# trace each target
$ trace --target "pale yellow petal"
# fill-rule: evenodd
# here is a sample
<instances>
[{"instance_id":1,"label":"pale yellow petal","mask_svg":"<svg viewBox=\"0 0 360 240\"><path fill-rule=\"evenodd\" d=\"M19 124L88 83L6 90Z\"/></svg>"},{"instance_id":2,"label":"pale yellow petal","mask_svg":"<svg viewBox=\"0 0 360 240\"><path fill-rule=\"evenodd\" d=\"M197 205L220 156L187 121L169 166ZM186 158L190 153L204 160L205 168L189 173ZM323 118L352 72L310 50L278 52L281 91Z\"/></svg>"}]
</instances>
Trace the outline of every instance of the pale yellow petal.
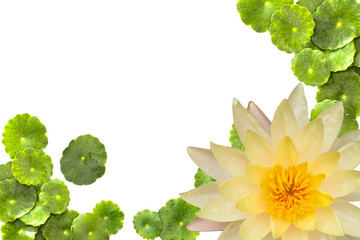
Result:
<instances>
[{"instance_id":1,"label":"pale yellow petal","mask_svg":"<svg viewBox=\"0 0 360 240\"><path fill-rule=\"evenodd\" d=\"M240 240L261 240L270 233L270 217L267 213L264 213L260 214L255 214L250 217L244 221L240 228Z\"/></svg>"},{"instance_id":2,"label":"pale yellow petal","mask_svg":"<svg viewBox=\"0 0 360 240\"><path fill-rule=\"evenodd\" d=\"M219 198L222 194L218 192L217 187L222 183L224 182L220 181L216 181L211 183L210 183L184 193L180 193L180 197L184 199L187 202L197 207L202 208L215 199Z\"/></svg>"},{"instance_id":3,"label":"pale yellow petal","mask_svg":"<svg viewBox=\"0 0 360 240\"><path fill-rule=\"evenodd\" d=\"M297 135L299 131L299 130L295 116L290 107L287 100L283 100L275 112L273 120L271 126L271 139L273 150L276 151L279 144L282 139L286 136L290 137L293 141Z\"/></svg>"},{"instance_id":4,"label":"pale yellow petal","mask_svg":"<svg viewBox=\"0 0 360 240\"><path fill-rule=\"evenodd\" d=\"M294 143L298 152L300 158L300 162L310 161L316 158L319 154L322 146L323 140L323 124L321 119L315 119L303 127L297 136Z\"/></svg>"},{"instance_id":5,"label":"pale yellow petal","mask_svg":"<svg viewBox=\"0 0 360 240\"><path fill-rule=\"evenodd\" d=\"M307 101L304 94L304 88L302 84L298 84L296 88L293 90L288 99L288 103L294 114L298 125L300 130L303 126L304 126L309 122L308 113L308 108Z\"/></svg>"},{"instance_id":6,"label":"pale yellow petal","mask_svg":"<svg viewBox=\"0 0 360 240\"><path fill-rule=\"evenodd\" d=\"M286 136L281 140L281 141L276 152L276 163L282 166L282 167L286 169L291 165L297 165L299 161L299 156L297 152L296 148L290 137Z\"/></svg>"},{"instance_id":7,"label":"pale yellow petal","mask_svg":"<svg viewBox=\"0 0 360 240\"><path fill-rule=\"evenodd\" d=\"M331 206L332 208L336 213L338 217L339 218L345 234L357 237L360 237L360 209L352 204L351 204L346 201L339 199L335 199L334 203Z\"/></svg>"},{"instance_id":8,"label":"pale yellow petal","mask_svg":"<svg viewBox=\"0 0 360 240\"><path fill-rule=\"evenodd\" d=\"M224 196L236 202L238 202L244 195L253 190L258 189L259 189L259 186L255 184L249 179L247 175L241 175L228 180L218 186L218 191Z\"/></svg>"},{"instance_id":9,"label":"pale yellow petal","mask_svg":"<svg viewBox=\"0 0 360 240\"><path fill-rule=\"evenodd\" d=\"M311 231L315 230L316 224L316 212L314 211L310 211L312 212L309 212L300 217L297 217L296 221L294 223L295 226L300 229L306 231Z\"/></svg>"},{"instance_id":10,"label":"pale yellow petal","mask_svg":"<svg viewBox=\"0 0 360 240\"><path fill-rule=\"evenodd\" d=\"M226 228L229 223L227 222L216 222L203 219L197 217L189 223L186 227L187 230L201 232L219 231L223 231Z\"/></svg>"},{"instance_id":11,"label":"pale yellow petal","mask_svg":"<svg viewBox=\"0 0 360 240\"><path fill-rule=\"evenodd\" d=\"M271 166L275 164L275 155L271 148L271 146L262 138L259 135L252 131L248 130L245 134L245 140L244 142L246 155L250 161L250 162L258 164L265 166Z\"/></svg>"},{"instance_id":12,"label":"pale yellow petal","mask_svg":"<svg viewBox=\"0 0 360 240\"><path fill-rule=\"evenodd\" d=\"M256 119L258 119L261 124L266 132L270 135L271 133L271 122L267 117L261 110L254 102L249 102L247 109L254 115Z\"/></svg>"},{"instance_id":13,"label":"pale yellow petal","mask_svg":"<svg viewBox=\"0 0 360 240\"><path fill-rule=\"evenodd\" d=\"M330 207L316 207L315 210L317 215L316 228L318 230L326 234L328 234L336 236L343 236L344 234L342 227L342 226L338 217L334 210Z\"/></svg>"},{"instance_id":14,"label":"pale yellow petal","mask_svg":"<svg viewBox=\"0 0 360 240\"><path fill-rule=\"evenodd\" d=\"M219 222L229 222L241 220L246 218L250 216L250 214L240 211L236 206L236 202L230 200L225 197L222 196L212 201L202 208L202 210L196 214L199 217L208 220Z\"/></svg>"},{"instance_id":15,"label":"pale yellow petal","mask_svg":"<svg viewBox=\"0 0 360 240\"><path fill-rule=\"evenodd\" d=\"M311 173L316 174L323 173L327 177L331 175L335 170L337 168L340 157L340 153L338 152L327 152L323 154L322 154L309 163L309 167L308 171Z\"/></svg>"},{"instance_id":16,"label":"pale yellow petal","mask_svg":"<svg viewBox=\"0 0 360 240\"><path fill-rule=\"evenodd\" d=\"M267 181L269 178L269 174L271 173L273 168L271 167L263 167L258 165L250 164L247 167L247 173L250 180L257 185L258 185L261 187L263 183Z\"/></svg>"},{"instance_id":17,"label":"pale yellow petal","mask_svg":"<svg viewBox=\"0 0 360 240\"><path fill-rule=\"evenodd\" d=\"M331 151L336 151L346 145L354 141L360 141L360 130L354 130L356 131L352 131L342 136L335 140L335 141L332 147L331 146Z\"/></svg>"},{"instance_id":18,"label":"pale yellow petal","mask_svg":"<svg viewBox=\"0 0 360 240\"><path fill-rule=\"evenodd\" d=\"M348 144L347 144L338 149L337 151L341 154L338 166L337 165L337 170L352 170L356 168L360 163L360 141L355 141Z\"/></svg>"},{"instance_id":19,"label":"pale yellow petal","mask_svg":"<svg viewBox=\"0 0 360 240\"><path fill-rule=\"evenodd\" d=\"M317 118L318 119L322 119L324 127L324 139L321 151L321 153L327 152L331 148L339 134L341 127L343 119L343 104L340 100L340 102L334 104L328 108L322 111Z\"/></svg>"},{"instance_id":20,"label":"pale yellow petal","mask_svg":"<svg viewBox=\"0 0 360 240\"><path fill-rule=\"evenodd\" d=\"M266 196L265 192L261 189L257 189L250 192L245 195L237 202L236 207L242 211L244 212L251 213L260 213L264 212L267 208L268 204L268 202L265 198Z\"/></svg>"},{"instance_id":21,"label":"pale yellow petal","mask_svg":"<svg viewBox=\"0 0 360 240\"><path fill-rule=\"evenodd\" d=\"M226 180L231 178L232 176L223 169L216 160L211 151L211 150L207 149L192 147L188 147L188 153L191 158L195 164L207 174L213 178L217 180Z\"/></svg>"},{"instance_id":22,"label":"pale yellow petal","mask_svg":"<svg viewBox=\"0 0 360 240\"><path fill-rule=\"evenodd\" d=\"M341 199L348 201L360 201L360 187L357 188L357 189L348 195L341 197Z\"/></svg>"},{"instance_id":23,"label":"pale yellow petal","mask_svg":"<svg viewBox=\"0 0 360 240\"><path fill-rule=\"evenodd\" d=\"M340 238L335 236L330 235L320 232L316 230L316 231L309 232L309 239L314 240L336 240ZM345 240L344 238L343 240Z\"/></svg>"},{"instance_id":24,"label":"pale yellow petal","mask_svg":"<svg viewBox=\"0 0 360 240\"><path fill-rule=\"evenodd\" d=\"M307 231L304 231L299 229L292 224L291 223L289 227L282 236L282 240L309 240L309 235ZM310 240L312 240L311 238Z\"/></svg>"},{"instance_id":25,"label":"pale yellow petal","mask_svg":"<svg viewBox=\"0 0 360 240\"><path fill-rule=\"evenodd\" d=\"M280 237L288 228L290 226L290 222L282 218L278 218L271 216L270 220L270 224L271 232L273 237L276 238Z\"/></svg>"},{"instance_id":26,"label":"pale yellow petal","mask_svg":"<svg viewBox=\"0 0 360 240\"><path fill-rule=\"evenodd\" d=\"M270 143L271 139L269 133L268 134L262 125L251 112L243 107L237 99L234 99L233 104L233 115L235 127L238 133L239 137L242 142L244 142L245 134L246 130L252 130L263 138L269 143Z\"/></svg>"},{"instance_id":27,"label":"pale yellow petal","mask_svg":"<svg viewBox=\"0 0 360 240\"><path fill-rule=\"evenodd\" d=\"M360 185L360 172L355 170L346 170L344 171L337 171L335 172L330 176L324 180L318 188L318 189L328 193L334 198L336 197L340 197L345 196L351 193L357 189Z\"/></svg>"},{"instance_id":28,"label":"pale yellow petal","mask_svg":"<svg viewBox=\"0 0 360 240\"><path fill-rule=\"evenodd\" d=\"M239 149L231 147L227 147L211 143L211 150L215 158L221 167L232 176L237 176L242 175L246 173L246 166L250 163L246 156L245 152Z\"/></svg>"},{"instance_id":29,"label":"pale yellow petal","mask_svg":"<svg viewBox=\"0 0 360 240\"><path fill-rule=\"evenodd\" d=\"M315 206L320 207L327 207L331 205L333 203L334 199L327 193L317 190L314 192L316 199L316 201L314 203Z\"/></svg>"},{"instance_id":30,"label":"pale yellow petal","mask_svg":"<svg viewBox=\"0 0 360 240\"><path fill-rule=\"evenodd\" d=\"M241 225L243 222L243 220L239 221L236 221L229 224L223 231L219 237L218 240L239 240L239 232Z\"/></svg>"}]
</instances>

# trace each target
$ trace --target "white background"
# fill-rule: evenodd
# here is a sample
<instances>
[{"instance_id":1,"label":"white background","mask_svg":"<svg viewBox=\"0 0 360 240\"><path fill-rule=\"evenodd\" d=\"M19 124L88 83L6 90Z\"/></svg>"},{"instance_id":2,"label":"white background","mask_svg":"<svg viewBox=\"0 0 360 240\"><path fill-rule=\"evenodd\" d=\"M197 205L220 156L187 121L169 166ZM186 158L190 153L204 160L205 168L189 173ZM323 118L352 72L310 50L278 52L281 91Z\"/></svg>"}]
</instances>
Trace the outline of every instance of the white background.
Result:
<instances>
[{"instance_id":1,"label":"white background","mask_svg":"<svg viewBox=\"0 0 360 240\"><path fill-rule=\"evenodd\" d=\"M208 147L210 141L227 146L232 122L231 106L233 97L238 98L245 106L249 100L255 101L270 118L281 100L286 97L298 83L290 68L291 55L280 51L272 44L268 33L258 34L242 23L236 9L236 0L127 0L111 1L75 0L47 1L0 1L0 128L4 127L9 119L20 113L26 112L39 118L47 126L49 142L45 152L52 157L54 164L54 177L65 181L60 171L59 162L63 151L71 140L83 134L89 133L97 137L105 144L108 155L107 169L105 175L91 186L76 186L66 181L71 193L71 202L69 207L82 213L91 212L96 203L102 200L111 200L117 203L125 214L124 228L110 239L141 239L133 229L132 218L138 211L146 209L157 211L170 199L177 198L178 193L193 189L193 177L197 168L187 155L186 146ZM316 88L305 87L310 109L314 106ZM199 240L216 239L219 233L200 234ZM0 157L0 163L6 163L9 159L2 146Z\"/></svg>"}]
</instances>

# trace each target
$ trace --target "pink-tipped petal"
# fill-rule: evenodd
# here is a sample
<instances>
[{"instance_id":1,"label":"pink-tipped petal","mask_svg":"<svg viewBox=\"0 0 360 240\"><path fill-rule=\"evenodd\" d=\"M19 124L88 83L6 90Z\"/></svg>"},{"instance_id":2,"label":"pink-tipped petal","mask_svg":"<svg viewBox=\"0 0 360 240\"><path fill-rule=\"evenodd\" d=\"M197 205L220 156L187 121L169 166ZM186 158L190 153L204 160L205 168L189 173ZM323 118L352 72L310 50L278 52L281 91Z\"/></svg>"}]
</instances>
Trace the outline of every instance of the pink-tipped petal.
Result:
<instances>
[{"instance_id":1,"label":"pink-tipped petal","mask_svg":"<svg viewBox=\"0 0 360 240\"><path fill-rule=\"evenodd\" d=\"M263 112L253 101L249 102L247 109L252 113L261 124L266 131L270 136L271 132L271 122Z\"/></svg>"},{"instance_id":2,"label":"pink-tipped petal","mask_svg":"<svg viewBox=\"0 0 360 240\"><path fill-rule=\"evenodd\" d=\"M189 224L188 224L186 228L191 231L203 232L218 231L223 231L229 223L227 222L218 222L202 219L197 217Z\"/></svg>"}]
</instances>

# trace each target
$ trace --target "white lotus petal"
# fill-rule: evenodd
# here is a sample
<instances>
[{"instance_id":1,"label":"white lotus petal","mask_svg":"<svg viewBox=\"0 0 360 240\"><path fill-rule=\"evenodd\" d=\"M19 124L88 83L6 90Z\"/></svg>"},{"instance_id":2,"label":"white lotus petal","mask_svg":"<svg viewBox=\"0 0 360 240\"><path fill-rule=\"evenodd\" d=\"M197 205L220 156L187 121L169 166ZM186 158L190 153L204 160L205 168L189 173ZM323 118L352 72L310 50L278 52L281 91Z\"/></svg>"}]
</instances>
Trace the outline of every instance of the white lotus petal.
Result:
<instances>
[{"instance_id":1,"label":"white lotus petal","mask_svg":"<svg viewBox=\"0 0 360 240\"><path fill-rule=\"evenodd\" d=\"M267 213L264 213L260 214L255 214L248 218L244 221L240 228L240 239L253 240L261 240L265 237L270 233L270 217Z\"/></svg>"},{"instance_id":2,"label":"white lotus petal","mask_svg":"<svg viewBox=\"0 0 360 240\"><path fill-rule=\"evenodd\" d=\"M316 229L326 234L328 234L338 236L343 236L344 234L342 226L339 218L335 211L330 207L316 207L315 210L317 215L316 224Z\"/></svg>"},{"instance_id":3,"label":"white lotus petal","mask_svg":"<svg viewBox=\"0 0 360 240\"><path fill-rule=\"evenodd\" d=\"M239 240L239 231L240 227L243 222L243 220L239 221L232 222L229 224L227 226L219 237L218 240Z\"/></svg>"},{"instance_id":4,"label":"white lotus petal","mask_svg":"<svg viewBox=\"0 0 360 240\"><path fill-rule=\"evenodd\" d=\"M348 201L360 201L360 187L357 188L357 189L348 195L341 197L341 199Z\"/></svg>"},{"instance_id":5,"label":"white lotus petal","mask_svg":"<svg viewBox=\"0 0 360 240\"><path fill-rule=\"evenodd\" d=\"M219 198L222 195L218 192L217 187L224 181L216 181L211 183L210 183L184 193L181 193L180 196L182 198L187 202L197 207L202 208L215 199Z\"/></svg>"},{"instance_id":6,"label":"white lotus petal","mask_svg":"<svg viewBox=\"0 0 360 240\"><path fill-rule=\"evenodd\" d=\"M332 208L336 213L338 217L339 218L345 234L350 235L356 237L360 237L360 209L352 204L351 204L344 200L340 199L335 199L333 204L331 206Z\"/></svg>"},{"instance_id":7,"label":"white lotus petal","mask_svg":"<svg viewBox=\"0 0 360 240\"><path fill-rule=\"evenodd\" d=\"M253 102L251 102L253 101L249 102L247 109L251 112L262 125L265 131L270 135L271 133L271 122L258 106Z\"/></svg>"},{"instance_id":8,"label":"white lotus petal","mask_svg":"<svg viewBox=\"0 0 360 240\"><path fill-rule=\"evenodd\" d=\"M293 90L288 99L288 103L294 114L296 118L299 129L300 129L304 126L309 122L308 113L308 108L307 101L304 94L304 88L302 84L298 84L296 88Z\"/></svg>"},{"instance_id":9,"label":"white lotus petal","mask_svg":"<svg viewBox=\"0 0 360 240\"><path fill-rule=\"evenodd\" d=\"M195 218L190 224L188 224L186 228L191 231L203 232L218 231L223 231L229 223L220 222L216 222L203 219L199 218Z\"/></svg>"},{"instance_id":10,"label":"white lotus petal","mask_svg":"<svg viewBox=\"0 0 360 240\"><path fill-rule=\"evenodd\" d=\"M239 149L231 147L227 147L211 143L211 150L215 158L221 167L232 176L237 176L241 175L246 174L246 167L250 162L247 158L245 152Z\"/></svg>"},{"instance_id":11,"label":"white lotus petal","mask_svg":"<svg viewBox=\"0 0 360 240\"><path fill-rule=\"evenodd\" d=\"M259 120L248 110L243 107L237 99L234 99L233 104L233 114L235 127L239 136L239 137L242 142L244 141L245 133L248 129L253 131L265 139L270 143L271 139L269 134L263 127Z\"/></svg>"},{"instance_id":12,"label":"white lotus petal","mask_svg":"<svg viewBox=\"0 0 360 240\"><path fill-rule=\"evenodd\" d=\"M337 171L335 172L324 180L320 185L318 189L327 193L331 195L333 198L338 197L342 197L347 195L351 193L357 189L360 185L360 172L355 170L345 170L343 171Z\"/></svg>"},{"instance_id":13,"label":"white lotus petal","mask_svg":"<svg viewBox=\"0 0 360 240\"><path fill-rule=\"evenodd\" d=\"M292 224L290 224L289 228L287 230L282 236L282 240L309 240L309 235L307 231L304 231L297 228ZM311 238L310 240L312 240Z\"/></svg>"},{"instance_id":14,"label":"white lotus petal","mask_svg":"<svg viewBox=\"0 0 360 240\"><path fill-rule=\"evenodd\" d=\"M338 167L337 165L337 170L352 170L356 168L360 163L360 141L355 141L349 143L344 146L340 147L337 151L340 153L340 157Z\"/></svg>"},{"instance_id":15,"label":"white lotus petal","mask_svg":"<svg viewBox=\"0 0 360 240\"><path fill-rule=\"evenodd\" d=\"M337 139L336 140L331 148L332 151L336 151L342 147L354 141L360 141L360 130L354 130L356 131L352 131L344 135Z\"/></svg>"},{"instance_id":16,"label":"white lotus petal","mask_svg":"<svg viewBox=\"0 0 360 240\"><path fill-rule=\"evenodd\" d=\"M343 109L343 104L341 101L334 104L328 108L322 111L317 118L323 120L324 130L323 147L322 145L321 153L327 152L331 148L338 136L340 131L343 119L344 107Z\"/></svg>"},{"instance_id":17,"label":"white lotus petal","mask_svg":"<svg viewBox=\"0 0 360 240\"><path fill-rule=\"evenodd\" d=\"M202 210L196 214L200 218L218 222L229 222L241 220L246 218L250 215L249 214L242 212L237 208L236 207L236 202L230 200L222 196L212 201L202 208Z\"/></svg>"},{"instance_id":18,"label":"white lotus petal","mask_svg":"<svg viewBox=\"0 0 360 240\"><path fill-rule=\"evenodd\" d=\"M316 229L315 231L309 232L309 239L312 240L336 240L340 238L332 235L330 235L317 231ZM344 238L343 240L345 240Z\"/></svg>"},{"instance_id":19,"label":"white lotus petal","mask_svg":"<svg viewBox=\"0 0 360 240\"><path fill-rule=\"evenodd\" d=\"M214 156L213 155L211 150L207 149L192 147L188 147L188 153L191 158L195 164L207 174L213 178L217 180L223 180L230 179L232 176L223 169L216 160Z\"/></svg>"}]
</instances>

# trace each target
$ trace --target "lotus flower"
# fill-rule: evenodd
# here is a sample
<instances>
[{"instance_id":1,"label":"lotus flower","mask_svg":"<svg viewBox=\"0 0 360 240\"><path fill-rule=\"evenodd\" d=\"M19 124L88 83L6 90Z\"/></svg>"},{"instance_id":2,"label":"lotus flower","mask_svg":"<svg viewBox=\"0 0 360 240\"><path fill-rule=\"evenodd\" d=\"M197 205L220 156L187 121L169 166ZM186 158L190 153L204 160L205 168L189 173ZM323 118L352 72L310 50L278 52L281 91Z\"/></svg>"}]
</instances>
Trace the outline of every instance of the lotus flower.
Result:
<instances>
[{"instance_id":1,"label":"lotus flower","mask_svg":"<svg viewBox=\"0 0 360 240\"><path fill-rule=\"evenodd\" d=\"M188 152L193 161L205 172L216 180L216 181L182 194L184 200L200 208L196 219L186 227L193 231L222 231L219 240L260 240L264 239L307 240L360 239L360 209L348 201L360 201L360 171L353 170L360 164L360 131L354 131L338 138L343 118L343 103L339 102L324 110L315 120L309 121L306 101L302 84L298 85L287 99L283 100L277 109L271 122L254 103L250 102L247 110L235 99L233 103L234 122L239 136L245 147L245 152L235 148L222 146L211 143L211 149L189 147Z\"/></svg>"}]
</instances>

